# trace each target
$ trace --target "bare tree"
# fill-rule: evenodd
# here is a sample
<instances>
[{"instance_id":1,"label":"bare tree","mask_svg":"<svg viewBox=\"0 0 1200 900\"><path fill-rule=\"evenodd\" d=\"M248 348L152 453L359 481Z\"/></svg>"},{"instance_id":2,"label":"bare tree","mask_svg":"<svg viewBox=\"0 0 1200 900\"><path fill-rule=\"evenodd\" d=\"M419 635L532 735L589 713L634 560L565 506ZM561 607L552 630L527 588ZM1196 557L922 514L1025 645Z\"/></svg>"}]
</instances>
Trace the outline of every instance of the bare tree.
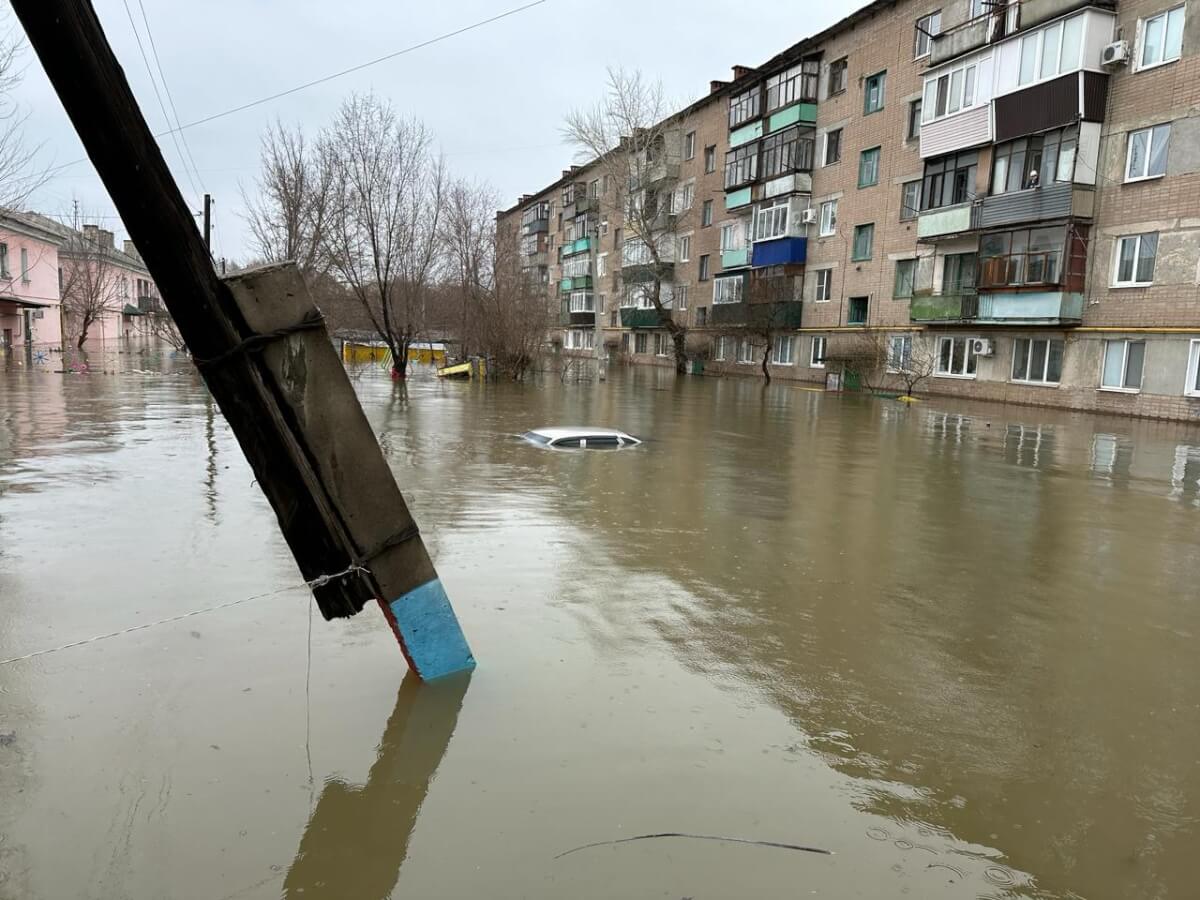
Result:
<instances>
[{"instance_id":1,"label":"bare tree","mask_svg":"<svg viewBox=\"0 0 1200 900\"><path fill-rule=\"evenodd\" d=\"M518 381L523 380L534 368L545 347L547 333L555 321L542 286L521 268L518 242L511 226L498 226L494 242L488 288L478 294L478 304L472 315L474 344L492 360L494 374Z\"/></svg>"},{"instance_id":2,"label":"bare tree","mask_svg":"<svg viewBox=\"0 0 1200 900\"><path fill-rule=\"evenodd\" d=\"M580 158L601 174L610 187L601 197L602 208L611 219L623 224L626 239L621 255L623 285L656 311L659 325L670 334L674 348L677 373L687 372L686 326L673 315L673 273L678 233L692 214L688 191L676 191L686 122L665 95L661 83L647 81L640 73L609 68L606 96L594 107L570 112L562 129L566 139L577 147Z\"/></svg>"},{"instance_id":3,"label":"bare tree","mask_svg":"<svg viewBox=\"0 0 1200 900\"><path fill-rule=\"evenodd\" d=\"M777 338L796 325L789 320L787 303L793 300L794 281L790 276L766 274L751 278L748 292L747 317L745 331L762 351L761 368L764 379L769 383L772 378L769 367Z\"/></svg>"},{"instance_id":4,"label":"bare tree","mask_svg":"<svg viewBox=\"0 0 1200 900\"><path fill-rule=\"evenodd\" d=\"M290 131L279 121L267 128L260 141L260 171L257 181L258 196L252 198L243 193L247 211L246 218L255 250L266 262L293 260L309 281L328 272L330 265L326 251L325 233L328 226L332 170L322 164L317 149L306 138L300 126Z\"/></svg>"},{"instance_id":5,"label":"bare tree","mask_svg":"<svg viewBox=\"0 0 1200 900\"><path fill-rule=\"evenodd\" d=\"M441 239L445 253L446 280L453 286L458 308L459 320L457 328L465 356L480 348L475 320L481 314L486 294L494 288L497 231L495 211L498 205L496 193L490 186L464 181L455 181L447 192Z\"/></svg>"},{"instance_id":6,"label":"bare tree","mask_svg":"<svg viewBox=\"0 0 1200 900\"><path fill-rule=\"evenodd\" d=\"M912 398L918 385L923 381L933 376L936 370L937 360L936 344L920 333L892 337L889 348L887 370L905 384L905 398Z\"/></svg>"},{"instance_id":7,"label":"bare tree","mask_svg":"<svg viewBox=\"0 0 1200 900\"><path fill-rule=\"evenodd\" d=\"M330 178L330 203L323 244L333 271L364 309L380 339L386 343L393 357L393 377L406 377L409 347L421 332L424 306L427 301L439 259L441 217L446 184L444 159L432 152L432 137L420 121L399 119L390 105L371 94L354 96L344 102L331 125L322 134L319 151Z\"/></svg>"},{"instance_id":8,"label":"bare tree","mask_svg":"<svg viewBox=\"0 0 1200 900\"><path fill-rule=\"evenodd\" d=\"M150 334L176 351L181 352L187 351L187 346L171 314L159 302L148 314L148 323Z\"/></svg>"},{"instance_id":9,"label":"bare tree","mask_svg":"<svg viewBox=\"0 0 1200 900\"><path fill-rule=\"evenodd\" d=\"M95 238L85 233L77 232L72 234L59 253L62 276L61 301L68 333L75 339L77 349L82 350L88 338L90 327L100 320L119 311L122 307L121 296L121 272L112 258L112 251Z\"/></svg>"},{"instance_id":10,"label":"bare tree","mask_svg":"<svg viewBox=\"0 0 1200 900\"><path fill-rule=\"evenodd\" d=\"M0 32L0 208L21 210L32 192L47 181L48 172L35 164L38 147L30 147L24 140L24 129L28 116L15 101L12 92L23 76L17 63L23 46L20 30L6 22Z\"/></svg>"}]
</instances>

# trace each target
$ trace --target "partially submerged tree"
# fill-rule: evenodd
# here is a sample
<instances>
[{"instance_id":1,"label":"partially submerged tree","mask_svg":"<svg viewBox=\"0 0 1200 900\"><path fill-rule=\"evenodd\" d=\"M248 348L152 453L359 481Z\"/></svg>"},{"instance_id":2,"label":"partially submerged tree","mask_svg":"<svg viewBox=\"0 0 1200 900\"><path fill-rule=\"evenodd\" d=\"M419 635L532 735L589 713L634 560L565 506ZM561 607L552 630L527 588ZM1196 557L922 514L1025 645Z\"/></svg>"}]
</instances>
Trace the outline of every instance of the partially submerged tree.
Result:
<instances>
[{"instance_id":1,"label":"partially submerged tree","mask_svg":"<svg viewBox=\"0 0 1200 900\"><path fill-rule=\"evenodd\" d=\"M777 339L797 324L790 320L788 302L794 300L794 280L787 275L765 272L751 277L748 292L747 317L745 331L762 353L760 363L763 376L768 383L771 379L770 365Z\"/></svg>"},{"instance_id":2,"label":"partially submerged tree","mask_svg":"<svg viewBox=\"0 0 1200 900\"><path fill-rule=\"evenodd\" d=\"M933 376L936 370L937 360L936 342L927 339L922 333L891 336L888 352L887 371L903 382L905 389L904 397L911 398L920 383Z\"/></svg>"},{"instance_id":3,"label":"partially submerged tree","mask_svg":"<svg viewBox=\"0 0 1200 900\"><path fill-rule=\"evenodd\" d=\"M293 261L310 283L330 269L326 243L333 169L323 163L317 147L307 140L300 127L290 131L280 122L268 126L260 141L260 171L255 198L244 195L247 210L246 219L256 253L266 262Z\"/></svg>"},{"instance_id":4,"label":"partially submerged tree","mask_svg":"<svg viewBox=\"0 0 1200 900\"><path fill-rule=\"evenodd\" d=\"M494 287L497 246L497 231L495 213L498 204L495 192L488 186L465 181L455 181L447 191L441 238L444 253L445 279L453 289L455 310L458 314L457 330L466 356L480 349L477 319L481 315L486 296ZM449 316L443 316L443 320L449 322Z\"/></svg>"},{"instance_id":5,"label":"partially submerged tree","mask_svg":"<svg viewBox=\"0 0 1200 900\"><path fill-rule=\"evenodd\" d=\"M361 305L377 334L393 354L393 377L403 378L407 375L408 349L421 333L424 309L436 272L440 246L440 224L446 184L444 160L433 152L431 135L420 122L398 118L389 104L370 94L355 96L344 102L333 123L320 137L322 164L329 169L330 201L324 245L332 271Z\"/></svg>"},{"instance_id":6,"label":"partially submerged tree","mask_svg":"<svg viewBox=\"0 0 1200 900\"><path fill-rule=\"evenodd\" d=\"M60 251L61 285L61 303L68 333L75 341L77 349L83 350L92 326L102 319L115 314L122 309L121 283L123 274L113 259L113 252L90 232L73 232Z\"/></svg>"},{"instance_id":7,"label":"partially submerged tree","mask_svg":"<svg viewBox=\"0 0 1200 900\"><path fill-rule=\"evenodd\" d=\"M521 267L518 242L510 226L501 225L497 229L493 245L488 288L478 293L478 304L472 312L470 338L478 349L491 360L496 374L517 381L523 380L533 369L544 349L547 333L556 320L546 299L544 288Z\"/></svg>"},{"instance_id":8,"label":"partially submerged tree","mask_svg":"<svg viewBox=\"0 0 1200 900\"><path fill-rule=\"evenodd\" d=\"M594 107L570 112L563 127L564 136L577 148L580 158L609 185L600 198L602 210L623 227L625 240L621 250L622 281L626 292L632 292L642 305L655 309L659 325L671 335L677 372L687 372L686 328L673 314L673 276L678 234L691 218L694 192L677 187L686 123L665 96L661 83L647 81L640 73L609 68L606 96Z\"/></svg>"}]
</instances>

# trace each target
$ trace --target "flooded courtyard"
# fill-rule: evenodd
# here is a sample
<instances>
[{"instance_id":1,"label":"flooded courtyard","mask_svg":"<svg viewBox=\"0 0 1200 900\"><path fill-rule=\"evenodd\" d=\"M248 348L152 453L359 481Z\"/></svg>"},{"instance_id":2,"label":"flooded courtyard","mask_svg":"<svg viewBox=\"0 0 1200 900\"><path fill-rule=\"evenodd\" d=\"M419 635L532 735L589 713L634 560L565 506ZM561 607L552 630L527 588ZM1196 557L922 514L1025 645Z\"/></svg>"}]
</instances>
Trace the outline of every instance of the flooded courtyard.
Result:
<instances>
[{"instance_id":1,"label":"flooded courtyard","mask_svg":"<svg viewBox=\"0 0 1200 900\"><path fill-rule=\"evenodd\" d=\"M1200 884L1200 652L1200 428L1023 408L930 401L914 405L731 379L680 379L659 371L617 372L607 383L499 385L358 377L356 387L480 661L473 676L416 685L377 609L334 624L322 621L233 436L188 365L161 360L68 376L0 369L0 898L782 898L1185 898ZM648 439L641 447L614 453L554 453L525 444L515 434L545 424L608 424Z\"/></svg>"}]
</instances>

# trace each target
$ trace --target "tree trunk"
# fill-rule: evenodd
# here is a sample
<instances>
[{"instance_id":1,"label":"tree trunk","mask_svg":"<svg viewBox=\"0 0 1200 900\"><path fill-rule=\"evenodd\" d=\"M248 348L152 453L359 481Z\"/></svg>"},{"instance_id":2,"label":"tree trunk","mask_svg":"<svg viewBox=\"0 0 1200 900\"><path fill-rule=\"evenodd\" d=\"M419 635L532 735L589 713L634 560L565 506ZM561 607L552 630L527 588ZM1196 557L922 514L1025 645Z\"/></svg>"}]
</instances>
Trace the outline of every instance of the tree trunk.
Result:
<instances>
[{"instance_id":1,"label":"tree trunk","mask_svg":"<svg viewBox=\"0 0 1200 900\"><path fill-rule=\"evenodd\" d=\"M768 344L764 352L761 364L761 367L764 378L767 383L771 382L771 377L769 369L769 364L772 348L768 338Z\"/></svg>"},{"instance_id":2,"label":"tree trunk","mask_svg":"<svg viewBox=\"0 0 1200 900\"><path fill-rule=\"evenodd\" d=\"M88 324L85 323L82 328L79 336L77 340L77 349L82 351L88 336Z\"/></svg>"}]
</instances>

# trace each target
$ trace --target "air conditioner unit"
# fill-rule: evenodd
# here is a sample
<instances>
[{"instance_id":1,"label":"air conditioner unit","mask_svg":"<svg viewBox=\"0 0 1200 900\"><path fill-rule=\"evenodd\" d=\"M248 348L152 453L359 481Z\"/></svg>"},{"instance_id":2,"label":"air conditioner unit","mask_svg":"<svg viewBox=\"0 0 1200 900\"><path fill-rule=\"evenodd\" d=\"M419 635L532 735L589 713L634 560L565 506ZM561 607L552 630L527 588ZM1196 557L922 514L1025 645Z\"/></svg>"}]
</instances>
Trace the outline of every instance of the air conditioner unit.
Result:
<instances>
[{"instance_id":1,"label":"air conditioner unit","mask_svg":"<svg viewBox=\"0 0 1200 900\"><path fill-rule=\"evenodd\" d=\"M802 210L800 218L802 224L808 225L816 223L818 218L818 212L816 208L809 207Z\"/></svg>"},{"instance_id":2,"label":"air conditioner unit","mask_svg":"<svg viewBox=\"0 0 1200 900\"><path fill-rule=\"evenodd\" d=\"M973 339L971 343L972 354L978 356L991 357L994 353L994 344L992 340L986 339Z\"/></svg>"},{"instance_id":3,"label":"air conditioner unit","mask_svg":"<svg viewBox=\"0 0 1200 900\"><path fill-rule=\"evenodd\" d=\"M1120 65L1128 61L1129 57L1129 42L1124 40L1119 40L1104 47L1101 53L1101 58L1100 62L1102 66L1115 66Z\"/></svg>"}]
</instances>

